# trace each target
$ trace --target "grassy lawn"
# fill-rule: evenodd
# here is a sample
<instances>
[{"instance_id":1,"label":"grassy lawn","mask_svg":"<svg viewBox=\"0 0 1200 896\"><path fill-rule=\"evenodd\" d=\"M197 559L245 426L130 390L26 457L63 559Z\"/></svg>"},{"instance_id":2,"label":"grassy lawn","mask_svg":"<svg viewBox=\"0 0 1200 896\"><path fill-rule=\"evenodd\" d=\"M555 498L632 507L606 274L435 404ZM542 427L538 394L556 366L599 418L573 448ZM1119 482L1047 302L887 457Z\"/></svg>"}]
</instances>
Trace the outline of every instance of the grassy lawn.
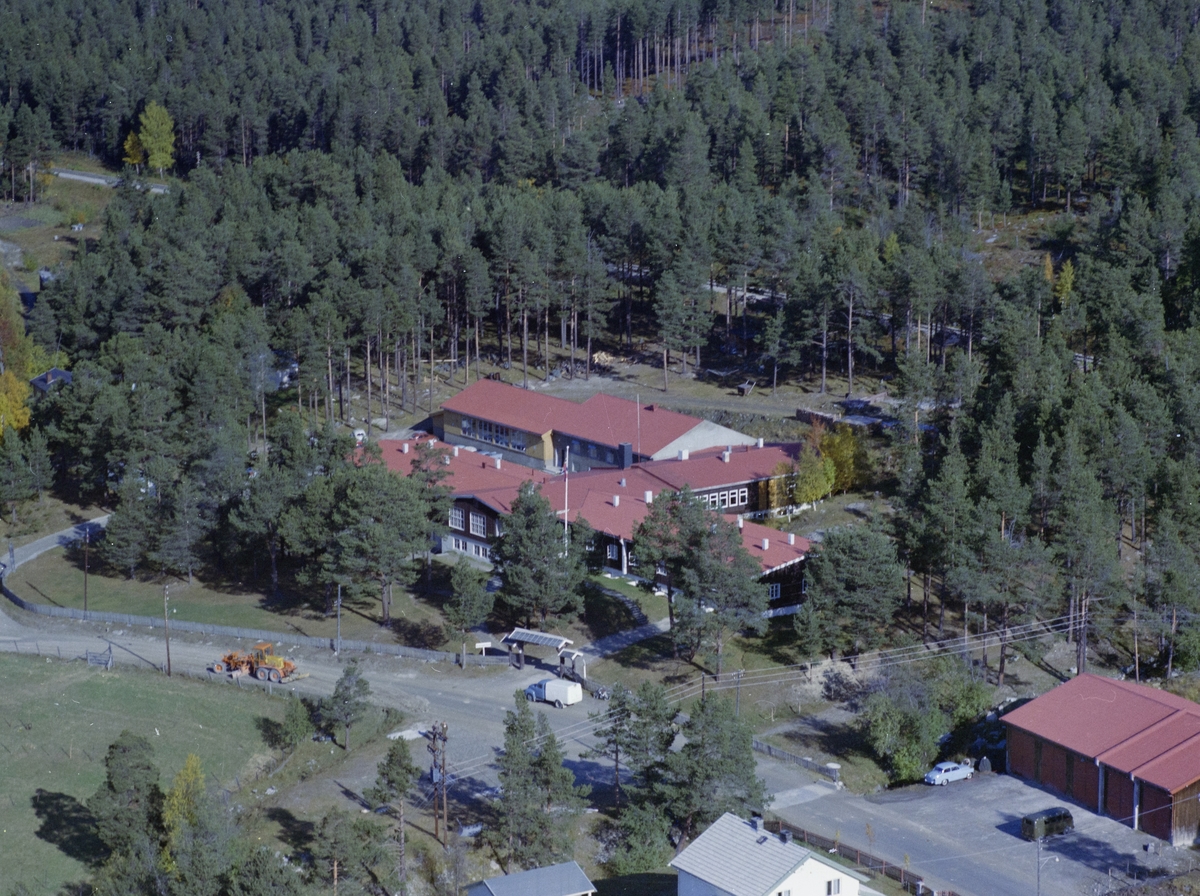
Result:
<instances>
[{"instance_id":1,"label":"grassy lawn","mask_svg":"<svg viewBox=\"0 0 1200 896\"><path fill-rule=\"evenodd\" d=\"M25 502L17 507L17 523L13 524L11 514L5 513L0 521L0 542L6 551L9 541L16 547L20 547L46 535L66 529L106 513L106 509L93 505L83 506L67 502L48 493L40 503L36 500Z\"/></svg>"},{"instance_id":2,"label":"grassy lawn","mask_svg":"<svg viewBox=\"0 0 1200 896\"><path fill-rule=\"evenodd\" d=\"M260 734L263 719L282 720L286 699L268 697L257 689L218 687L179 677L169 679L152 672L122 670L107 672L86 665L4 654L0 656L0 678L6 683L0 702L0 750L4 771L0 778L0 802L5 808L0 844L6 884L25 883L34 894L55 894L63 883L85 880L96 857L96 841L87 835L86 801L104 780L104 757L108 746L125 729L150 739L166 788L190 752L200 755L209 783L235 790L237 777L244 783L272 760Z\"/></svg>"},{"instance_id":3,"label":"grassy lawn","mask_svg":"<svg viewBox=\"0 0 1200 896\"><path fill-rule=\"evenodd\" d=\"M88 579L88 609L159 617L163 608L163 584L169 582L172 619L288 632L317 637L335 637L337 624L335 616L324 617L321 606L293 600L275 603L266 595L251 588L223 589L197 578L190 586L185 579L155 577L147 580L133 580L96 571L93 564ZM9 585L25 599L46 604L83 609L83 551L55 549L20 567L10 578ZM343 603L342 636L350 639L392 641L391 634L377 623L378 601L368 604ZM440 635L440 612L402 592L396 594L392 609L397 620L418 629L422 620L437 616Z\"/></svg>"},{"instance_id":4,"label":"grassy lawn","mask_svg":"<svg viewBox=\"0 0 1200 896\"><path fill-rule=\"evenodd\" d=\"M197 577L190 586L184 578L150 576L135 581L101 568L93 555L88 568L88 610L159 617L163 610L163 584L169 584L172 619L330 638L337 634L336 615L325 616L321 599L287 592L277 601L257 589L239 583L210 581ZM437 556L433 564L428 589L418 593L396 590L393 600L391 629L381 626L379 600L343 601L341 626L342 638L453 651L461 646L457 638L446 638L441 605L448 596L449 563ZM83 556L81 548L55 549L21 566L9 579L9 585L26 600L62 607L83 608ZM619 601L592 588L585 597L583 617L576 619L552 619L549 628L581 644L633 626L633 618ZM497 617L489 621L489 629L495 633L507 630L507 622Z\"/></svg>"},{"instance_id":5,"label":"grassy lawn","mask_svg":"<svg viewBox=\"0 0 1200 896\"><path fill-rule=\"evenodd\" d=\"M39 177L39 194L37 202L30 206L16 205L10 212L16 216L38 222L38 225L4 232L4 239L19 246L23 252L23 266L28 273L23 277L30 286L36 288L36 271L42 267L55 268L58 264L72 262L84 239L96 240L100 235L103 211L114 193L111 188L48 176ZM71 231L71 224L85 224L82 232Z\"/></svg>"}]
</instances>

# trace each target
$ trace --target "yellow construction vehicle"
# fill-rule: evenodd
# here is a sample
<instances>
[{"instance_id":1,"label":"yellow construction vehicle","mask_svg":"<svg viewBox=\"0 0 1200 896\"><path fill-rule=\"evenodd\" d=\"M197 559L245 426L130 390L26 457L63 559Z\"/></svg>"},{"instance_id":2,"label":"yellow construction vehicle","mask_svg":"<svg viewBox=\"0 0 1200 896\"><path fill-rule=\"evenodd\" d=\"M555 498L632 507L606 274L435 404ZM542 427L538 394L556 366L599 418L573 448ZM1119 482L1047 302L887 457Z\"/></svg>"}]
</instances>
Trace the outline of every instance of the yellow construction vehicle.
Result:
<instances>
[{"instance_id":1,"label":"yellow construction vehicle","mask_svg":"<svg viewBox=\"0 0 1200 896\"><path fill-rule=\"evenodd\" d=\"M213 671L219 673L227 672L251 675L261 681L270 681L276 683L289 679L295 674L296 664L283 657L274 654L273 645L269 642L259 642L253 646L250 652L234 651L227 654L213 664Z\"/></svg>"}]
</instances>

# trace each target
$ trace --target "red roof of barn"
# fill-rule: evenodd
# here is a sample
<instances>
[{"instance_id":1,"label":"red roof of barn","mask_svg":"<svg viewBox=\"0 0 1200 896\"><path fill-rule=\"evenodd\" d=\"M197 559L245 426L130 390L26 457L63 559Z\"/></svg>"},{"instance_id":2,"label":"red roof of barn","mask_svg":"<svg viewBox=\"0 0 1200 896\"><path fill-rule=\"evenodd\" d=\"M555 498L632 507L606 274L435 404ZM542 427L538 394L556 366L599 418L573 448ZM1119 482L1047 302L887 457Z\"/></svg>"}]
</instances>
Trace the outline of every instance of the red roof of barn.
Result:
<instances>
[{"instance_id":1,"label":"red roof of barn","mask_svg":"<svg viewBox=\"0 0 1200 896\"><path fill-rule=\"evenodd\" d=\"M1151 687L1084 673L1005 715L1002 721L1173 793L1200 779L1200 704Z\"/></svg>"},{"instance_id":2,"label":"red roof of barn","mask_svg":"<svg viewBox=\"0 0 1200 896\"><path fill-rule=\"evenodd\" d=\"M653 404L641 405L635 402L601 393L595 394L581 404L496 381L478 380L444 403L442 407L451 411L523 431L542 435L553 430L573 438L614 447L629 441L640 455L650 456L704 422L697 418L657 407Z\"/></svg>"}]
</instances>

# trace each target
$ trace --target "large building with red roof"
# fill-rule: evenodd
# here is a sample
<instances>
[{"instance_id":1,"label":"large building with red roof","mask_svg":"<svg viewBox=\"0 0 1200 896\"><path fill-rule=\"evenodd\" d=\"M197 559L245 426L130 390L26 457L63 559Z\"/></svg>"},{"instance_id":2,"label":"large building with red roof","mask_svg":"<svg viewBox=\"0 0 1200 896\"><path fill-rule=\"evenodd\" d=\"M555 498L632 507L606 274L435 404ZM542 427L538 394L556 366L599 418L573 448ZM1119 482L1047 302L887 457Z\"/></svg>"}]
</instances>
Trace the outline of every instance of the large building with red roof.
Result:
<instances>
[{"instance_id":1,"label":"large building with red roof","mask_svg":"<svg viewBox=\"0 0 1200 896\"><path fill-rule=\"evenodd\" d=\"M491 380L478 380L444 403L433 419L436 436L448 443L488 451L514 463L559 472L568 463L570 473L598 467L627 468L635 463L668 458L713 447L738 447L756 443L753 438L714 423L657 406L598 393L579 403Z\"/></svg>"},{"instance_id":2,"label":"large building with red roof","mask_svg":"<svg viewBox=\"0 0 1200 896\"><path fill-rule=\"evenodd\" d=\"M597 534L596 553L601 565L616 573L647 577L633 550L634 533L654 499L663 492L689 487L715 511L728 513L741 529L744 546L760 563L773 600L797 603L803 588L801 564L810 547L808 540L755 523L732 511L757 506L760 496L769 494L780 464L794 458L799 446L740 446L731 451L701 452L672 460L635 464L626 469L598 468L562 475L529 468L474 448L428 439L379 442L385 464L396 473L410 474L420 441L435 445L454 497L446 534L442 539L442 549L490 561L492 544L503 534L504 521L523 481L534 481L559 517L586 521Z\"/></svg>"},{"instance_id":3,"label":"large building with red roof","mask_svg":"<svg viewBox=\"0 0 1200 896\"><path fill-rule=\"evenodd\" d=\"M1191 845L1200 833L1200 704L1151 687L1085 673L1006 714L1002 720L1007 728L1007 770L1065 795L1088 808L1177 845Z\"/></svg>"}]
</instances>

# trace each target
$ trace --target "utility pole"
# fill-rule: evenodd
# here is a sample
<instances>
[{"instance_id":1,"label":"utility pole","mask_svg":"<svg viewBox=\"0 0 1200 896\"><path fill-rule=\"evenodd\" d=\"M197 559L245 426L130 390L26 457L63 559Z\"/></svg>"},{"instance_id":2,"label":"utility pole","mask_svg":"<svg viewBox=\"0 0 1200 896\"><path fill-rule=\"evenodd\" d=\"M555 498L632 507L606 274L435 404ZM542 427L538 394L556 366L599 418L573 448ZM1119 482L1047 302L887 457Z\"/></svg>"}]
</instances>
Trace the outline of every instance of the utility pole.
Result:
<instances>
[{"instance_id":1,"label":"utility pole","mask_svg":"<svg viewBox=\"0 0 1200 896\"><path fill-rule=\"evenodd\" d=\"M737 683L735 701L735 717L740 716L740 690L742 677L745 673L745 669L739 669L736 674L737 678Z\"/></svg>"},{"instance_id":2,"label":"utility pole","mask_svg":"<svg viewBox=\"0 0 1200 896\"><path fill-rule=\"evenodd\" d=\"M342 586L339 582L338 586L337 603L337 635L335 655L340 657L341 639L341 617L342 595Z\"/></svg>"},{"instance_id":3,"label":"utility pole","mask_svg":"<svg viewBox=\"0 0 1200 896\"><path fill-rule=\"evenodd\" d=\"M170 639L169 634L169 617L168 613L169 591L169 583L164 583L164 626L166 650L166 674L171 677Z\"/></svg>"},{"instance_id":4,"label":"utility pole","mask_svg":"<svg viewBox=\"0 0 1200 896\"><path fill-rule=\"evenodd\" d=\"M84 611L87 612L88 608L88 583L89 561L90 530L85 527L84 540L85 544L84 559L84 580L83 597Z\"/></svg>"},{"instance_id":5,"label":"utility pole","mask_svg":"<svg viewBox=\"0 0 1200 896\"><path fill-rule=\"evenodd\" d=\"M429 734L430 742L426 749L432 754L431 775L434 785L434 808L435 838L444 845L448 842L448 835L446 763L447 722L434 721ZM440 813L439 812L439 795L441 800Z\"/></svg>"}]
</instances>

